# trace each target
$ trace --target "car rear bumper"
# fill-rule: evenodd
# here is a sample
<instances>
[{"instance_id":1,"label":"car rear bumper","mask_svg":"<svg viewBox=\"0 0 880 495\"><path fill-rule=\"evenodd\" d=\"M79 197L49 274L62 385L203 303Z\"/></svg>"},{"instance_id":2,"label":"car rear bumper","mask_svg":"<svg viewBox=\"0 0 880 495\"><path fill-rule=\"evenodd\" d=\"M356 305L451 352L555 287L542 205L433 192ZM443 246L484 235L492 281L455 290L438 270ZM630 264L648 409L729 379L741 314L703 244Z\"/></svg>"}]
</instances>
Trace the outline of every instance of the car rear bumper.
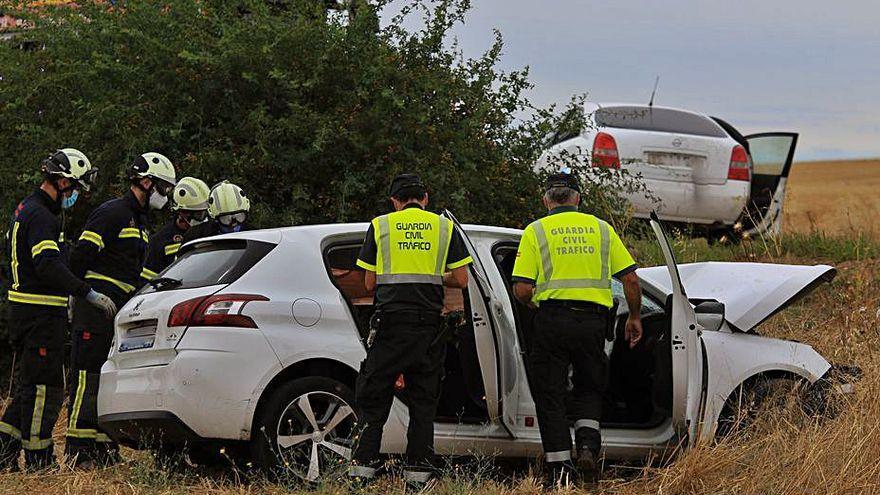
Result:
<instances>
[{"instance_id":1,"label":"car rear bumper","mask_svg":"<svg viewBox=\"0 0 880 495\"><path fill-rule=\"evenodd\" d=\"M644 183L650 194L640 193L633 193L626 196L632 205L634 216L641 218L648 218L652 210L656 210L662 220L696 224L718 224L726 226L733 225L740 217L748 201L750 184L744 181L728 181L722 185L704 184L646 179ZM651 195L659 199L659 204Z\"/></svg>"},{"instance_id":2,"label":"car rear bumper","mask_svg":"<svg viewBox=\"0 0 880 495\"><path fill-rule=\"evenodd\" d=\"M99 424L104 431L120 444L134 448L157 447L157 446L176 447L205 441L174 414L168 411L141 411L137 412L108 414L99 417Z\"/></svg>"},{"instance_id":3,"label":"car rear bumper","mask_svg":"<svg viewBox=\"0 0 880 495\"><path fill-rule=\"evenodd\" d=\"M177 355L166 365L153 366L129 369L119 368L112 358L105 363L102 369L98 398L99 422L107 423L110 436L129 444L137 444L150 441L158 436L157 431L166 427L173 432L170 437L181 436L181 443L193 438L236 440L249 440L251 421L261 384L280 364L260 331L235 329L213 329L207 332L188 332L178 348ZM142 440L131 436L140 429L145 436Z\"/></svg>"}]
</instances>

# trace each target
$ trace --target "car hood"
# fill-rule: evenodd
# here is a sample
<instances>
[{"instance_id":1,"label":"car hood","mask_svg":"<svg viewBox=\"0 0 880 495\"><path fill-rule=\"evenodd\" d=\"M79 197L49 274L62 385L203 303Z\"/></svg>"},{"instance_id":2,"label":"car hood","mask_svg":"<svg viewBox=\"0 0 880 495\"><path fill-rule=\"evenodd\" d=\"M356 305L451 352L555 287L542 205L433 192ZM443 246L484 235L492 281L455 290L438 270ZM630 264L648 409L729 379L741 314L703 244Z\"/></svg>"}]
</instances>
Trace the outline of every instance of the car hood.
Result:
<instances>
[{"instance_id":1,"label":"car hood","mask_svg":"<svg viewBox=\"0 0 880 495\"><path fill-rule=\"evenodd\" d=\"M703 262L705 263L682 264L678 266L685 292L691 301L713 299L725 304L725 320L736 330L750 332L761 323L811 291L820 284L832 280L836 274L836 268L825 265L812 266L735 262ZM668 295L672 292L669 272L666 266L638 269L638 274L641 279Z\"/></svg>"}]
</instances>

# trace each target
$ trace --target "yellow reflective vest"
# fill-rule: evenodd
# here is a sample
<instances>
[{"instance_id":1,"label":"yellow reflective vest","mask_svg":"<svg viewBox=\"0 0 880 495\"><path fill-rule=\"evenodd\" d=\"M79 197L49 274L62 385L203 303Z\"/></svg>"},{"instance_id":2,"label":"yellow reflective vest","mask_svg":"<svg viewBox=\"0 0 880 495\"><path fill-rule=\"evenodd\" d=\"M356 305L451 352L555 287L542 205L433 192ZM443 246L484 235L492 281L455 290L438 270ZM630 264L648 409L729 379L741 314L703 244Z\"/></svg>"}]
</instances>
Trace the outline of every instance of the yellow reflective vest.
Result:
<instances>
[{"instance_id":1,"label":"yellow reflective vest","mask_svg":"<svg viewBox=\"0 0 880 495\"><path fill-rule=\"evenodd\" d=\"M549 299L593 302L608 307L613 305L611 286L611 277L636 265L633 259L612 227L606 222L591 215L579 213L574 206L556 208L549 215L530 224L524 231L521 239L513 272L513 280L532 283L536 286L533 300L536 304Z\"/></svg>"},{"instance_id":2,"label":"yellow reflective vest","mask_svg":"<svg viewBox=\"0 0 880 495\"><path fill-rule=\"evenodd\" d=\"M357 265L365 269L375 271L377 284L423 283L442 285L444 272L472 262L470 257L450 265L446 263L454 228L451 220L418 208L408 208L374 218L372 224L377 249L375 266L359 258Z\"/></svg>"}]
</instances>

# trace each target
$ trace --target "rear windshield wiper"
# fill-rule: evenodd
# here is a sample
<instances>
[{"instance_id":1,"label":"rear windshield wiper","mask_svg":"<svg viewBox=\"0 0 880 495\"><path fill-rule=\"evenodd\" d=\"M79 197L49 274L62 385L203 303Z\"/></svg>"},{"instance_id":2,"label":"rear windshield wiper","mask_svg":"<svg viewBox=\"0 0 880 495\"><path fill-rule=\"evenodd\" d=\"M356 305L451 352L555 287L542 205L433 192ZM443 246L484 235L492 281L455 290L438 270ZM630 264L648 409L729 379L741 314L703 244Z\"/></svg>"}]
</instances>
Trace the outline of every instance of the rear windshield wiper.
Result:
<instances>
[{"instance_id":1,"label":"rear windshield wiper","mask_svg":"<svg viewBox=\"0 0 880 495\"><path fill-rule=\"evenodd\" d=\"M183 283L182 280L177 279L168 277L160 277L149 281L149 284L156 290L160 290L166 288L171 288L180 286Z\"/></svg>"}]
</instances>

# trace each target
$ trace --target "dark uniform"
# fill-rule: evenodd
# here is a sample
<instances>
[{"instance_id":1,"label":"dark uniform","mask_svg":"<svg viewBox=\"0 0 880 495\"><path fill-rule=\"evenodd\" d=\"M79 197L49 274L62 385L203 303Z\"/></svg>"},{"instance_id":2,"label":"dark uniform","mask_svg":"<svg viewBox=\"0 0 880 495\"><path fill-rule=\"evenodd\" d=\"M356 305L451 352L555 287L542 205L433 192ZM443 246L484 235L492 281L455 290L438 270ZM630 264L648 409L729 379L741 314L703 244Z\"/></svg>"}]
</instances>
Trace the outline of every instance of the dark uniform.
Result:
<instances>
[{"instance_id":1,"label":"dark uniform","mask_svg":"<svg viewBox=\"0 0 880 495\"><path fill-rule=\"evenodd\" d=\"M150 237L150 241L146 253L146 259L141 274L142 283L146 283L156 278L158 274L170 265L176 258L177 253L183 243L184 235L188 230L182 229L178 226L176 218L174 218L161 229Z\"/></svg>"},{"instance_id":2,"label":"dark uniform","mask_svg":"<svg viewBox=\"0 0 880 495\"><path fill-rule=\"evenodd\" d=\"M63 398L63 348L67 330L67 303L69 295L84 297L90 290L89 285L73 275L61 257L59 220L60 204L40 188L19 204L13 215L7 240L11 263L11 285L8 293L9 305L9 327L11 343L16 352L18 369L15 393L0 422L0 467L15 467L22 447L25 451L25 459L28 467L42 467L54 462L52 431L59 414Z\"/></svg>"},{"instance_id":3,"label":"dark uniform","mask_svg":"<svg viewBox=\"0 0 880 495\"><path fill-rule=\"evenodd\" d=\"M375 338L362 365L356 386L356 402L361 429L350 474L354 477L373 478L378 467L382 432L393 401L395 381L402 373L405 380L404 401L410 410L406 452L408 468L404 474L408 481L426 481L433 461L433 423L438 398L443 346L434 342L440 330L444 293L442 278L444 271L464 266L472 262L461 237L448 219L423 210L417 204L409 204L406 209L373 219L356 265L376 273L377 287L375 296L377 321Z\"/></svg>"},{"instance_id":4,"label":"dark uniform","mask_svg":"<svg viewBox=\"0 0 880 495\"><path fill-rule=\"evenodd\" d=\"M602 397L607 381L608 360L604 351L605 337L609 322L609 310L613 305L611 277L620 277L637 269L634 261L611 226L596 217L578 212L576 206L559 206L543 218L532 223L524 230L514 267L513 281L535 285L532 302L538 306L529 356L531 383L546 461L551 467L566 470L571 466L571 436L568 417L573 417L579 454L585 449L597 460L601 449L600 424ZM573 390L568 393L570 367ZM571 399L566 409L566 396Z\"/></svg>"},{"instance_id":5,"label":"dark uniform","mask_svg":"<svg viewBox=\"0 0 880 495\"><path fill-rule=\"evenodd\" d=\"M140 276L149 240L146 228L146 210L129 190L123 197L105 202L91 213L76 246L71 253L71 267L75 275L82 277L98 291L110 297L119 309L125 304L140 284ZM104 313L81 298L76 298L72 328L71 385L69 393L69 425L67 435L67 452L69 456L79 455L78 461L92 460L104 462L114 460L118 452L118 446L98 428L96 406L101 368L108 355L114 331L113 320L107 318Z\"/></svg>"}]
</instances>

